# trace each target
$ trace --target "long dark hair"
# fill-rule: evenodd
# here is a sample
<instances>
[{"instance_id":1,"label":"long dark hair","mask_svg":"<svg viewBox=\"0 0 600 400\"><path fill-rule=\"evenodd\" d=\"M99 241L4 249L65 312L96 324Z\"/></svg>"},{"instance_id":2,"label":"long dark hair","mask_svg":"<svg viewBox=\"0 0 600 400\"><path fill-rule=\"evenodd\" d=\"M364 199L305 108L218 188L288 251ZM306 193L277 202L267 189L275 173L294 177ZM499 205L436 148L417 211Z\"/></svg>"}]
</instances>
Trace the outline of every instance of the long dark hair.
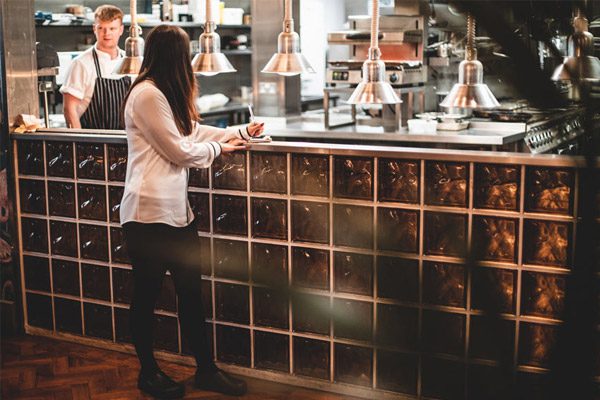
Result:
<instances>
[{"instance_id":1,"label":"long dark hair","mask_svg":"<svg viewBox=\"0 0 600 400\"><path fill-rule=\"evenodd\" d=\"M150 31L145 42L144 58L139 75L132 85L123 103L123 110L133 87L146 80L151 80L167 99L173 113L176 125L182 135L187 136L192 133L192 122L199 119L194 103L196 92L195 80L191 64L189 37L185 31L178 27L170 25L159 25Z\"/></svg>"}]
</instances>

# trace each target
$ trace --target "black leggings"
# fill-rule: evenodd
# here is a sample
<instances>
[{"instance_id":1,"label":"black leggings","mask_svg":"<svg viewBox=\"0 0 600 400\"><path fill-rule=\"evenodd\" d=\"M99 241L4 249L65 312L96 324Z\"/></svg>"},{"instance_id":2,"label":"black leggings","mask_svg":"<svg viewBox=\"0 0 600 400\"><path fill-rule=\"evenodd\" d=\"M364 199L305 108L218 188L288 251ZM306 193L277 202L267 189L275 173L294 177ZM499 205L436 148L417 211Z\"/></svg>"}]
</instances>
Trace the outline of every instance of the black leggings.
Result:
<instances>
[{"instance_id":1,"label":"black leggings","mask_svg":"<svg viewBox=\"0 0 600 400\"><path fill-rule=\"evenodd\" d=\"M128 222L123 225L126 243L133 267L134 289L130 310L130 317L132 338L142 369L151 372L158 368L153 353L153 332L155 304L159 295L166 270L170 271L178 298L178 310L182 332L196 360L199 371L206 372L216 369L205 327L205 318L201 294L201 275L200 262L203 255L200 251L200 243L194 223L182 228L173 227L165 224Z\"/></svg>"}]
</instances>

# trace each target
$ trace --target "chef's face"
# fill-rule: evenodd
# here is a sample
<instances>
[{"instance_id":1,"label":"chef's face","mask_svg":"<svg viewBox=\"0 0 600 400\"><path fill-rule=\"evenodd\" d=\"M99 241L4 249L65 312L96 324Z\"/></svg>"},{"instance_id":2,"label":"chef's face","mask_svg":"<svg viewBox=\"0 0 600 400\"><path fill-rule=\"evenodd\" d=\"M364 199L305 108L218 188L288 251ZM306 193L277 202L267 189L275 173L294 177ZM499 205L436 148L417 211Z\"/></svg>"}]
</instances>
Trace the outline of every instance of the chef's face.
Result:
<instances>
[{"instance_id":1,"label":"chef's face","mask_svg":"<svg viewBox=\"0 0 600 400\"><path fill-rule=\"evenodd\" d=\"M94 34L95 34L98 46L103 49L110 50L114 49L118 46L118 42L120 37L123 33L124 27L120 19L115 19L109 22L96 19L94 26Z\"/></svg>"}]
</instances>

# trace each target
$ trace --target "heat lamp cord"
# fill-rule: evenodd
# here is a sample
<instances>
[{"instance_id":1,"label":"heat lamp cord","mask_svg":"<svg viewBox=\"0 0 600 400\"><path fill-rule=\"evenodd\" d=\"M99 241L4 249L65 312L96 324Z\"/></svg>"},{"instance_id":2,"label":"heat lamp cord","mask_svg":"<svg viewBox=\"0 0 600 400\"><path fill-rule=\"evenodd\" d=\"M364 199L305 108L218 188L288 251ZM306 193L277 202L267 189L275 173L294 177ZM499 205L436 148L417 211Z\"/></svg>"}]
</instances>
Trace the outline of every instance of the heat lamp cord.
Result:
<instances>
[{"instance_id":1,"label":"heat lamp cord","mask_svg":"<svg viewBox=\"0 0 600 400\"><path fill-rule=\"evenodd\" d=\"M476 59L475 35L476 31L476 23L475 19L472 14L469 13L467 16L467 37L466 52L465 56L468 61L472 61Z\"/></svg>"},{"instance_id":2,"label":"heat lamp cord","mask_svg":"<svg viewBox=\"0 0 600 400\"><path fill-rule=\"evenodd\" d=\"M372 49L378 49L378 43L379 21L379 0L372 0L372 9L371 32L371 43L370 45Z\"/></svg>"}]
</instances>

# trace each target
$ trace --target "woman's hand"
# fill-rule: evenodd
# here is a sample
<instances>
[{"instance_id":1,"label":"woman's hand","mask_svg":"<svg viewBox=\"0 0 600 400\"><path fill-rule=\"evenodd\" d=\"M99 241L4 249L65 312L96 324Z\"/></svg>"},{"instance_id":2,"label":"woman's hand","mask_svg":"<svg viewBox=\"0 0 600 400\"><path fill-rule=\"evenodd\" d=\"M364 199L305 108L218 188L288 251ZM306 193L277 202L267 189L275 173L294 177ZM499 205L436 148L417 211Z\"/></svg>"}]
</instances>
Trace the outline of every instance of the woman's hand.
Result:
<instances>
[{"instance_id":1,"label":"woman's hand","mask_svg":"<svg viewBox=\"0 0 600 400\"><path fill-rule=\"evenodd\" d=\"M252 122L247 126L247 130L250 136L252 137L256 137L261 135L264 131L264 123L265 122L261 123Z\"/></svg>"},{"instance_id":2,"label":"woman's hand","mask_svg":"<svg viewBox=\"0 0 600 400\"><path fill-rule=\"evenodd\" d=\"M225 143L220 143L221 149L222 149L222 153L231 153L235 151L241 150L245 150L249 147L248 146L246 141L241 139L232 139Z\"/></svg>"}]
</instances>

